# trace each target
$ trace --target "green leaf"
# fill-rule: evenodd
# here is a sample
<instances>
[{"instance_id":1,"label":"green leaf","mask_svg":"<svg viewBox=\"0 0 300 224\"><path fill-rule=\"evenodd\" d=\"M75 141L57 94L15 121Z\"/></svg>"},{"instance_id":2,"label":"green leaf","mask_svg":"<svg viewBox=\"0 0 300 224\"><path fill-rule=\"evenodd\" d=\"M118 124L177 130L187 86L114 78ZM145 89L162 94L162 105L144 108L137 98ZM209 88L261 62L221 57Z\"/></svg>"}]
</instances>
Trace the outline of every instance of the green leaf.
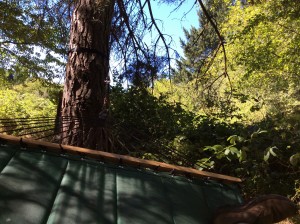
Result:
<instances>
[{"instance_id":1,"label":"green leaf","mask_svg":"<svg viewBox=\"0 0 300 224\"><path fill-rule=\"evenodd\" d=\"M229 147L229 149L231 153L232 154L236 154L238 157L240 155L240 151L235 147Z\"/></svg>"},{"instance_id":2,"label":"green leaf","mask_svg":"<svg viewBox=\"0 0 300 224\"><path fill-rule=\"evenodd\" d=\"M227 148L224 153L226 155L227 155L231 152L230 149Z\"/></svg>"},{"instance_id":3,"label":"green leaf","mask_svg":"<svg viewBox=\"0 0 300 224\"><path fill-rule=\"evenodd\" d=\"M247 157L247 154L245 150L241 150L241 153L239 158L239 162L245 161Z\"/></svg>"},{"instance_id":4,"label":"green leaf","mask_svg":"<svg viewBox=\"0 0 300 224\"><path fill-rule=\"evenodd\" d=\"M201 150L204 151L214 150L215 149L211 146L206 146L206 147Z\"/></svg>"},{"instance_id":5,"label":"green leaf","mask_svg":"<svg viewBox=\"0 0 300 224\"><path fill-rule=\"evenodd\" d=\"M212 148L217 152L223 151L224 149L225 148L221 145L214 145Z\"/></svg>"},{"instance_id":6,"label":"green leaf","mask_svg":"<svg viewBox=\"0 0 300 224\"><path fill-rule=\"evenodd\" d=\"M295 153L297 154L292 155L289 160L290 160L291 165L295 167L300 166L300 153Z\"/></svg>"},{"instance_id":7,"label":"green leaf","mask_svg":"<svg viewBox=\"0 0 300 224\"><path fill-rule=\"evenodd\" d=\"M270 152L268 150L266 154L265 152L264 159L264 161L267 162L268 161L270 156Z\"/></svg>"},{"instance_id":8,"label":"green leaf","mask_svg":"<svg viewBox=\"0 0 300 224\"><path fill-rule=\"evenodd\" d=\"M277 157L277 155L274 151L275 149L279 149L275 146L271 146L273 147L268 147L265 151L264 157L264 161L268 161L268 160L270 156L271 155L275 157Z\"/></svg>"},{"instance_id":9,"label":"green leaf","mask_svg":"<svg viewBox=\"0 0 300 224\"><path fill-rule=\"evenodd\" d=\"M265 130L260 130L260 129L256 132L259 134L267 133L267 131Z\"/></svg>"},{"instance_id":10,"label":"green leaf","mask_svg":"<svg viewBox=\"0 0 300 224\"><path fill-rule=\"evenodd\" d=\"M275 157L277 157L277 155L274 151L274 149L278 149L275 145L273 148L272 146L269 150L272 156L273 155Z\"/></svg>"},{"instance_id":11,"label":"green leaf","mask_svg":"<svg viewBox=\"0 0 300 224\"><path fill-rule=\"evenodd\" d=\"M266 132L268 131L259 129L258 130L252 133L251 138L251 139L255 138L259 135L264 133L268 133Z\"/></svg>"},{"instance_id":12,"label":"green leaf","mask_svg":"<svg viewBox=\"0 0 300 224\"><path fill-rule=\"evenodd\" d=\"M237 140L238 140L239 136L235 135L231 135L233 136L228 137L227 141L231 142L230 143L230 144L235 145Z\"/></svg>"},{"instance_id":13,"label":"green leaf","mask_svg":"<svg viewBox=\"0 0 300 224\"><path fill-rule=\"evenodd\" d=\"M241 142L239 143L244 142L245 139L243 137L239 136L238 137L238 142Z\"/></svg>"},{"instance_id":14,"label":"green leaf","mask_svg":"<svg viewBox=\"0 0 300 224\"><path fill-rule=\"evenodd\" d=\"M196 164L196 166L197 166L199 170L208 169L210 169L214 167L215 162L210 160L212 158L205 158L198 160Z\"/></svg>"}]
</instances>

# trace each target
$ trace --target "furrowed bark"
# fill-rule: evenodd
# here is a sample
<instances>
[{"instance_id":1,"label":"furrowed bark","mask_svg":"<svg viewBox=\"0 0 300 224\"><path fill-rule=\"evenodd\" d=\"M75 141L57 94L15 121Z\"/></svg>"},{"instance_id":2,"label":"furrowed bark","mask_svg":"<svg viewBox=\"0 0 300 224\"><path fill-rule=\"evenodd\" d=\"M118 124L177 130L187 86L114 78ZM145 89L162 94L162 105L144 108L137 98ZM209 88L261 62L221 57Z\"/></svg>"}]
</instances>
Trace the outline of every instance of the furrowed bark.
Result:
<instances>
[{"instance_id":1,"label":"furrowed bark","mask_svg":"<svg viewBox=\"0 0 300 224\"><path fill-rule=\"evenodd\" d=\"M109 69L109 55L110 51L109 46L110 32L115 0L77 0L74 9L70 33L70 50L66 70L66 74L62 101L61 114L61 144L72 145L89 148L106 150L103 143L104 139L103 127L105 126L105 119L98 118L107 109L108 103L107 88L107 84Z\"/></svg>"}]
</instances>

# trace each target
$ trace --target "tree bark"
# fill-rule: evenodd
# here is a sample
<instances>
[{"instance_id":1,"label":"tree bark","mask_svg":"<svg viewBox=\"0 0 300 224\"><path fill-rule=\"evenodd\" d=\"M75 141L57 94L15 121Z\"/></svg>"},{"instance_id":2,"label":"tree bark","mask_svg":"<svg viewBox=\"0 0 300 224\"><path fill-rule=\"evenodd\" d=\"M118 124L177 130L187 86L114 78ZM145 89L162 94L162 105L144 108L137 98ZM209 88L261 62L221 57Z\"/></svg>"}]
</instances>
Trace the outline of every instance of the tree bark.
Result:
<instances>
[{"instance_id":1,"label":"tree bark","mask_svg":"<svg viewBox=\"0 0 300 224\"><path fill-rule=\"evenodd\" d=\"M95 149L109 150L102 147L107 147L104 137L105 133L104 129L108 105L107 82L109 75L110 31L115 1L116 0L77 0L75 6L72 19L70 34L70 48L66 70L66 74L62 101L61 114L61 143L71 145Z\"/></svg>"}]
</instances>

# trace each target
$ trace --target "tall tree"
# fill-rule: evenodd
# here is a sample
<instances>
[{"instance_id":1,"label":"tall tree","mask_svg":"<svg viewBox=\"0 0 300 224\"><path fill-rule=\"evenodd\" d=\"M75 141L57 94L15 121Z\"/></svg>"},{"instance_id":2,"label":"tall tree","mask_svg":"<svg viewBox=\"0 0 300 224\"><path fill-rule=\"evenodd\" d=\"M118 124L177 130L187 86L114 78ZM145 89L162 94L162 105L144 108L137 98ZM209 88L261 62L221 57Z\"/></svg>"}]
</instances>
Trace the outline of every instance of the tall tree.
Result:
<instances>
[{"instance_id":1,"label":"tall tree","mask_svg":"<svg viewBox=\"0 0 300 224\"><path fill-rule=\"evenodd\" d=\"M185 57L183 57L177 62L178 68L178 72L176 75L176 81L190 81L197 78L205 78L205 70L207 70L211 63L214 58L214 54L219 47L220 39L206 14L202 11L198 11L199 21L199 28L193 27L190 30L184 29L185 38L186 40L181 39L181 47L183 48ZM219 27L226 17L228 10L229 5L227 1L221 0L205 0L205 6L210 17L213 21L216 27Z\"/></svg>"},{"instance_id":2,"label":"tall tree","mask_svg":"<svg viewBox=\"0 0 300 224\"><path fill-rule=\"evenodd\" d=\"M87 0L78 0L75 5L72 20L70 35L70 44L69 59L67 65L65 83L62 102L62 119L67 119L69 122L62 127L62 143L72 145L84 146L90 148L97 148L103 146L103 138L99 137L104 125L105 117L101 118L106 112L108 100L106 92L109 68L109 58L110 50L109 46L110 40L110 31L114 9L115 0L101 0L97 1Z\"/></svg>"},{"instance_id":3,"label":"tall tree","mask_svg":"<svg viewBox=\"0 0 300 224\"><path fill-rule=\"evenodd\" d=\"M65 84L61 107L61 130L61 139L63 144L82 146L90 148L111 151L113 146L108 125L108 111L109 101L108 97L109 79L109 61L111 48L119 53L114 55L117 59L121 59L124 69L120 74L127 74L132 72L138 75L134 75L133 79L136 85L142 85L140 80L151 80L156 74L158 66L154 65L160 60L159 67L164 67L168 66L170 71L170 46L171 40L167 41L166 37L159 28L154 17L151 4L149 0L144 1L100 0L96 1L88 0L78 0L75 5L71 23L69 60L68 58ZM143 42L143 38L151 28L155 28L157 34L157 38L151 46ZM158 52L163 48L158 45L163 45L165 52ZM141 75L147 75L152 78L144 77L140 77Z\"/></svg>"},{"instance_id":4,"label":"tall tree","mask_svg":"<svg viewBox=\"0 0 300 224\"><path fill-rule=\"evenodd\" d=\"M97 149L110 150L110 140L107 133L107 116L109 101L108 96L109 68L109 60L113 57L119 61L122 68L118 74L129 74L133 68L134 80L136 85L147 86L153 79L159 69L171 71L171 48L172 38L161 31L156 19L150 0L78 0L74 1L66 0L41 0L33 2L25 0L0 2L7 9L12 9L9 13L9 19L3 18L4 23L0 23L0 29L5 35L0 40L0 50L4 50L10 54L10 58L18 58L17 50L11 53L12 45L21 46L17 49L22 53L22 46L27 52L20 58L5 65L3 71L11 70L16 60L26 69L44 63L39 71L47 71L52 64L48 60L38 61L44 55L38 55L34 58L30 57L35 51L36 46L46 50L45 56L55 62L59 61L57 56L64 56L68 57L63 95L61 101L61 108L58 112L61 121L60 134L62 143ZM180 8L184 0L160 0L159 3L173 3ZM67 47L65 35L60 36L60 29L63 29L63 35L67 31L70 24L69 46ZM145 43L144 36L156 36L151 42ZM14 28L8 28L12 21L18 23ZM68 21L71 10L73 11L72 20ZM138 76L142 74L149 77L144 78ZM38 71L35 76L43 76ZM63 20L63 24L58 23ZM142 84L141 80L147 84ZM201 0L197 1L201 4Z\"/></svg>"}]
</instances>

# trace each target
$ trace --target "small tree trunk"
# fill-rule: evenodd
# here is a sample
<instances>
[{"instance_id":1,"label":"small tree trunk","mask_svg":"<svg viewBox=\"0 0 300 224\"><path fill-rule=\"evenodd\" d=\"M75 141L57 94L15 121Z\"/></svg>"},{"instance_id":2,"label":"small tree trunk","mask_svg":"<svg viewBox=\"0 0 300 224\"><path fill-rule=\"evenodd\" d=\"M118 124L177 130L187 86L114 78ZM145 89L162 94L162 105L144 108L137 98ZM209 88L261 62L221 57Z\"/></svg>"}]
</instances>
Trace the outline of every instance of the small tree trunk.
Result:
<instances>
[{"instance_id":1,"label":"small tree trunk","mask_svg":"<svg viewBox=\"0 0 300 224\"><path fill-rule=\"evenodd\" d=\"M115 0L77 0L73 13L70 34L70 48L68 61L66 69L66 74L62 101L61 120L61 140L62 144L74 145L84 147L95 149L103 149L103 128L105 125L105 119L103 114L107 108L107 82L109 73L110 31L114 7ZM104 119L99 118L99 116L104 117Z\"/></svg>"}]
</instances>

